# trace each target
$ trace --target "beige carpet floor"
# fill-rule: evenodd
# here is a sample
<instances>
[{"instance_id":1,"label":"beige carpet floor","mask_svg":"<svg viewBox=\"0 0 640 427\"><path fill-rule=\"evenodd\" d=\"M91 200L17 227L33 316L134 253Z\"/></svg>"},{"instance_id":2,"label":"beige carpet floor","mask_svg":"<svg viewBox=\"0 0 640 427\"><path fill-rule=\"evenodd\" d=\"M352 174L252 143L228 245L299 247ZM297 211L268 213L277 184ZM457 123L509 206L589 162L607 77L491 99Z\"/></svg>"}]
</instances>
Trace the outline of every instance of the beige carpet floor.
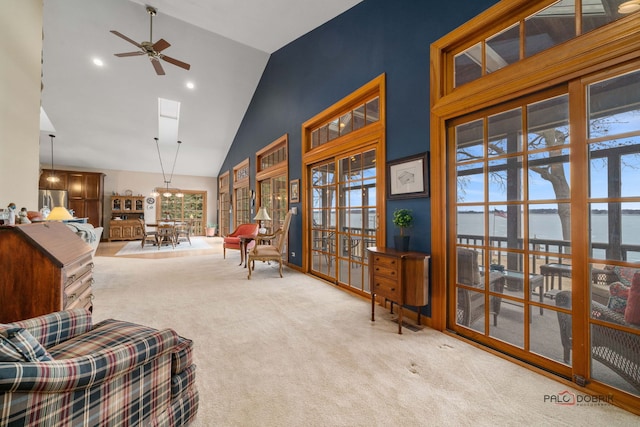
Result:
<instances>
[{"instance_id":1,"label":"beige carpet floor","mask_svg":"<svg viewBox=\"0 0 640 427\"><path fill-rule=\"evenodd\" d=\"M180 334L194 340L200 407L195 426L445 426L598 425L616 426L639 425L639 417L607 404L589 404L566 406L545 402L545 395L556 395L566 390L566 386L429 328L397 335L397 325L387 310L377 307L376 322L370 322L370 303L296 271L285 269L285 279L279 278L276 266L258 263L252 281L246 279L246 269L239 267L236 250L224 260L220 250L213 254L157 259L97 256L95 260L95 286L94 317L96 321L108 318L127 320L158 328L173 328Z\"/></svg>"}]
</instances>

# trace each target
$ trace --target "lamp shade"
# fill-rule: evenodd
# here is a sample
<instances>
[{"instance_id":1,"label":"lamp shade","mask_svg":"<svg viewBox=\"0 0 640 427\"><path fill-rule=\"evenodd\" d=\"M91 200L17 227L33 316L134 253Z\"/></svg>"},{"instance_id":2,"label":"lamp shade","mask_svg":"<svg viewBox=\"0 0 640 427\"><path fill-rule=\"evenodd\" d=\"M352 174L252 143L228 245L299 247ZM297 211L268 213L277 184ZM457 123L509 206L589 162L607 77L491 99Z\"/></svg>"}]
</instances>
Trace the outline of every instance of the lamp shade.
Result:
<instances>
[{"instance_id":1,"label":"lamp shade","mask_svg":"<svg viewBox=\"0 0 640 427\"><path fill-rule=\"evenodd\" d=\"M255 217L254 216L254 220L261 220L259 221L266 220L271 220L271 219L267 212L265 207L260 207Z\"/></svg>"},{"instance_id":2,"label":"lamp shade","mask_svg":"<svg viewBox=\"0 0 640 427\"><path fill-rule=\"evenodd\" d=\"M62 207L54 207L49 214L46 219L52 221L58 221L69 220L74 219L72 215L66 208Z\"/></svg>"}]
</instances>

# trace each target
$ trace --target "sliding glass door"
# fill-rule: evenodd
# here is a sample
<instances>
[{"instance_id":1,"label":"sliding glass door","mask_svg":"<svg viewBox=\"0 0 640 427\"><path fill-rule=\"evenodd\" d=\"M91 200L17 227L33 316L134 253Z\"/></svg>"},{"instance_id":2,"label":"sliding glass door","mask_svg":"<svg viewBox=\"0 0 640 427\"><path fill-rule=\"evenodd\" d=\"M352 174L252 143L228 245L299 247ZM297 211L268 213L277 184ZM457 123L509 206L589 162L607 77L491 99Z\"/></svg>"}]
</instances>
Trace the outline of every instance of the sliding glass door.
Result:
<instances>
[{"instance_id":1,"label":"sliding glass door","mask_svg":"<svg viewBox=\"0 0 640 427\"><path fill-rule=\"evenodd\" d=\"M348 286L360 291L369 292L367 255L366 247L375 246L377 213L376 199L376 149L344 155L311 167L312 229L312 271L342 285Z\"/></svg>"}]
</instances>

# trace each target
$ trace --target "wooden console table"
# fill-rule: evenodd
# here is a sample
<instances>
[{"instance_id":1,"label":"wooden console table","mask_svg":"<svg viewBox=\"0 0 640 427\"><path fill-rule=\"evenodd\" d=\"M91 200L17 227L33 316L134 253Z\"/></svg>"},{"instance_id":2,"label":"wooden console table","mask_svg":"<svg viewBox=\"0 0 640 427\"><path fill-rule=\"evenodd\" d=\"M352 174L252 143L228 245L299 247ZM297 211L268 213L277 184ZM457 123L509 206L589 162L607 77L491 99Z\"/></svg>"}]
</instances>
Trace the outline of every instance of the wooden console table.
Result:
<instances>
[{"instance_id":1,"label":"wooden console table","mask_svg":"<svg viewBox=\"0 0 640 427\"><path fill-rule=\"evenodd\" d=\"M403 305L422 307L428 305L429 265L430 255L418 252L404 252L389 248L369 247L369 272L372 312L371 320L375 322L375 296L379 296L398 304L398 333L402 334ZM418 323L420 323L420 311L418 311Z\"/></svg>"}]
</instances>

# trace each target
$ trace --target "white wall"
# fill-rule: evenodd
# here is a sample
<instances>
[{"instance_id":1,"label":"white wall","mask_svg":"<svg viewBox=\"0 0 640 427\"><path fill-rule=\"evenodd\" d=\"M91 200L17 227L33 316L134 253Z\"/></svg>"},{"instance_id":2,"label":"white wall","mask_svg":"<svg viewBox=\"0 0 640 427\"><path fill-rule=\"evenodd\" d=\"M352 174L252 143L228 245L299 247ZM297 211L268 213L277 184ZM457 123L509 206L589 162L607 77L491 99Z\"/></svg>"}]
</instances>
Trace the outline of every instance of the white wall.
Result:
<instances>
[{"instance_id":1,"label":"white wall","mask_svg":"<svg viewBox=\"0 0 640 427\"><path fill-rule=\"evenodd\" d=\"M105 198L104 203L104 221L105 231L102 236L108 236L109 222L111 215L110 205L111 195L117 193L123 196L126 190L131 190L134 195L142 195L149 196L154 188L163 186L163 177L161 173L149 173L113 170L80 169L75 167L63 166L55 166L60 170L82 170L88 172L101 172L105 174L104 187ZM206 223L217 223L217 177L206 177L179 175L174 175L170 187L185 190L207 191L207 206ZM155 222L155 203L153 209L145 208L145 217L147 221ZM41 166L47 169L47 164Z\"/></svg>"},{"instance_id":2,"label":"white wall","mask_svg":"<svg viewBox=\"0 0 640 427\"><path fill-rule=\"evenodd\" d=\"M9 0L2 2L0 16L0 81L0 208L5 208L11 202L15 202L18 209L25 207L37 210L39 170L39 142L40 132L39 125L41 90L42 28L43 0Z\"/></svg>"}]
</instances>

